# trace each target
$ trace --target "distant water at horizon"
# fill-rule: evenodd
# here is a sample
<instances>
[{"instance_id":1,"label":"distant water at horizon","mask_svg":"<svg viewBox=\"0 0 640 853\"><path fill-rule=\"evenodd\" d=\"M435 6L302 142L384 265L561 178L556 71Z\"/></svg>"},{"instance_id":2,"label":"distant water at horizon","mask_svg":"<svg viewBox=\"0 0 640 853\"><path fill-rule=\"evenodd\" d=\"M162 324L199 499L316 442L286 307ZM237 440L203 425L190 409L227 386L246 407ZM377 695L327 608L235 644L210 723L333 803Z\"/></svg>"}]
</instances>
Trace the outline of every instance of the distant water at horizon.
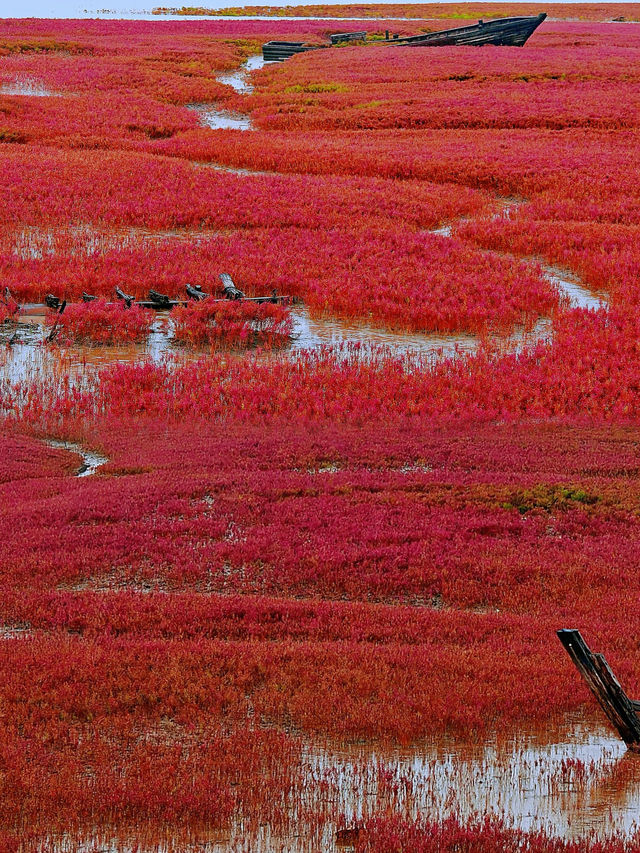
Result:
<instances>
[{"instance_id":1,"label":"distant water at horizon","mask_svg":"<svg viewBox=\"0 0 640 853\"><path fill-rule=\"evenodd\" d=\"M257 0L249 2L238 2L238 0L192 0L188 2L171 3L170 0L155 0L151 3L146 0L120 0L106 1L107 8L96 8L90 0L30 0L17 3L13 0L0 0L0 18L90 18L140 20L188 20L209 19L209 16L153 15L151 11L159 6L178 7L190 5L200 5L212 9L235 7L239 9L247 5L268 5L272 7L281 7L297 4L288 0L275 0L262 4ZM326 0L321 5L347 5L340 0ZM376 5L396 4L399 0L377 0ZM637 4L638 0L611 0L616 3ZM584 5L599 5L599 0L585 0ZM573 3L577 0L552 0L553 3ZM512 3L518 0L490 0L499 3ZM540 0L541 9L544 5L544 0Z\"/></svg>"}]
</instances>

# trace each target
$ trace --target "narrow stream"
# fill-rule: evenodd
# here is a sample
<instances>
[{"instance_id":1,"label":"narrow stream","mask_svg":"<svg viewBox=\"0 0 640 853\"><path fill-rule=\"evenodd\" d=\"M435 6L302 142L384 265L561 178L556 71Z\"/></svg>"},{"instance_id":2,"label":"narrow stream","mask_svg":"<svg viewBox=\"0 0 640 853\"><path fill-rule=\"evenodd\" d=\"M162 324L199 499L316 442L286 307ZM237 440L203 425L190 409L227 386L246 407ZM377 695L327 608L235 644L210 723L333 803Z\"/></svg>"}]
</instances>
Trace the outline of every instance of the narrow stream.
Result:
<instances>
[{"instance_id":1,"label":"narrow stream","mask_svg":"<svg viewBox=\"0 0 640 853\"><path fill-rule=\"evenodd\" d=\"M198 113L202 125L215 130L220 129L234 129L244 131L248 131L253 129L250 116L218 108L216 104L194 103L186 106ZM249 76L251 72L264 66L265 62L261 55L251 55L238 70L221 75L216 78L218 82L231 87L239 94L250 94L254 89Z\"/></svg>"},{"instance_id":2,"label":"narrow stream","mask_svg":"<svg viewBox=\"0 0 640 853\"><path fill-rule=\"evenodd\" d=\"M541 269L542 275L568 299L570 307L596 310L607 305L607 300L605 294L595 294L583 285L579 278L568 271L549 263L538 257L523 257L503 252L499 254L516 262L522 261L537 264ZM496 201L499 205L497 212L491 217L494 221L502 219L510 220L512 213L526 203L525 199L505 198L497 197ZM446 238L453 237L456 225L466 220L462 219L454 222L447 223L436 228L429 229L428 233Z\"/></svg>"},{"instance_id":3,"label":"narrow stream","mask_svg":"<svg viewBox=\"0 0 640 853\"><path fill-rule=\"evenodd\" d=\"M603 295L595 294L584 287L576 276L553 265L547 264L536 258L528 259L538 261L542 267L543 275L553 284L557 286L561 293L568 297L571 307L595 310L607 306L607 298Z\"/></svg>"},{"instance_id":4,"label":"narrow stream","mask_svg":"<svg viewBox=\"0 0 640 853\"><path fill-rule=\"evenodd\" d=\"M74 379L89 371L117 362L125 363L147 358L157 363L174 353L181 360L195 360L207 355L211 350L183 347L174 343L170 312L159 312L145 343L109 346L73 345L45 345L44 340L46 332L44 309L41 314L32 313L17 324L0 325L0 379L10 384L43 378L47 375L66 373ZM291 342L285 350L263 353L268 358L280 354L294 356L301 351L331 347L348 358L356 354L366 359L381 346L394 356L411 355L437 359L476 351L481 341L474 335L462 333L454 334L438 333L426 334L391 331L329 317L314 316L304 307L292 307L293 333ZM551 330L550 321L542 317L531 329L517 328L508 336L494 335L489 338L504 349L519 350L523 345L548 337ZM9 347L5 343L15 335L15 340Z\"/></svg>"},{"instance_id":5,"label":"narrow stream","mask_svg":"<svg viewBox=\"0 0 640 853\"><path fill-rule=\"evenodd\" d=\"M183 359L197 359L208 353L208 349L185 348L174 344L170 312L158 312L145 343L105 347L84 345L64 346L48 346L44 345L45 329L45 309L41 306L25 306L17 323L0 324L0 378L9 383L22 382L67 370L72 376L79 376L88 369L96 369L110 363L135 361L146 357L157 363L173 352ZM303 305L291 308L293 323L292 341L284 352L294 356L301 351L328 346L341 348L349 357L356 352L365 359L377 347L384 346L393 355L411 354L435 359L476 351L481 339L471 334L419 333L395 332L366 325L353 323L330 317L314 316ZM567 296L572 307L595 309L607 304L605 299L594 295L569 274L551 265L543 265L543 270L551 283ZM493 335L489 338L502 348L517 351L524 345L548 338L551 333L551 321L542 317L531 329L517 328L508 336Z\"/></svg>"},{"instance_id":6,"label":"narrow stream","mask_svg":"<svg viewBox=\"0 0 640 853\"><path fill-rule=\"evenodd\" d=\"M234 90L240 94L250 94L255 90L250 80L250 75L252 71L262 68L266 63L262 54L256 54L248 57L245 63L236 71L221 75L216 78L220 83L231 86Z\"/></svg>"},{"instance_id":7,"label":"narrow stream","mask_svg":"<svg viewBox=\"0 0 640 853\"><path fill-rule=\"evenodd\" d=\"M108 458L94 451L88 449L76 443L54 439L47 439L43 442L52 448L61 449L79 455L83 461L76 473L77 478L92 476L102 466L108 462Z\"/></svg>"}]
</instances>

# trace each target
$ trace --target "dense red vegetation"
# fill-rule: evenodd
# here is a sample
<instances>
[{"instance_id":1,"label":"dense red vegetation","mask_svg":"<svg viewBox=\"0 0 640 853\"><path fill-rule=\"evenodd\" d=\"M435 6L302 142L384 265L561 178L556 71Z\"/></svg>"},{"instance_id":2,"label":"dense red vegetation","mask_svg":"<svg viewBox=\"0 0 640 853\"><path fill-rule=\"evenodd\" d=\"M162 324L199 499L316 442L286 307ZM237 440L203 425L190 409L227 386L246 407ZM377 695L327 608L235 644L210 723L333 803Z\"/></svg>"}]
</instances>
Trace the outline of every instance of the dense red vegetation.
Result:
<instances>
[{"instance_id":1,"label":"dense red vegetation","mask_svg":"<svg viewBox=\"0 0 640 853\"><path fill-rule=\"evenodd\" d=\"M226 346L250 347L257 346L268 348L281 347L290 341L293 326L290 312L286 306L268 303L256 303L245 301L216 301L209 298L174 310L172 317L175 341L194 346L209 345L213 347Z\"/></svg>"},{"instance_id":2,"label":"dense red vegetation","mask_svg":"<svg viewBox=\"0 0 640 853\"><path fill-rule=\"evenodd\" d=\"M108 303L104 298L86 303L69 304L63 313L51 313L47 318L47 326L50 327L49 336L50 340L57 343L67 344L72 342L108 345L129 342L144 342L150 330L153 319L152 312L143 310L134 304L129 309L122 303Z\"/></svg>"},{"instance_id":3,"label":"dense red vegetation","mask_svg":"<svg viewBox=\"0 0 640 853\"><path fill-rule=\"evenodd\" d=\"M285 820L274 808L274 791L300 797L299 735L407 740L454 731L465 739L516 723L545 723L579 707L586 697L557 648L553 630L562 620L578 620L592 642L606 644L609 658L631 692L638 690L637 618L618 604L637 593L635 490L639 440L638 431L547 427L536 435L528 427L406 432L396 425L356 431L332 426L262 428L225 424L172 429L138 420L123 434L123 421L93 425L91 438L112 458L99 474L83 481L64 474L65 454L22 439L2 438L3 473L1 522L3 685L5 766L12 768L3 789L4 818L10 825L18 808L39 827L86 820L208 822L222 828L247 808L263 820Z\"/></svg>"},{"instance_id":4,"label":"dense red vegetation","mask_svg":"<svg viewBox=\"0 0 640 853\"><path fill-rule=\"evenodd\" d=\"M481 819L465 824L455 819L449 819L440 824L425 820L410 821L393 818L378 818L359 828L354 846L357 853L386 853L409 850L419 853L456 853L461 850L468 850L474 853L511 853L514 849L526 853L611 853L635 853L638 849L637 842L628 842L622 839L603 845L601 841L581 839L577 841L550 839L542 833L528 833L512 829L499 820Z\"/></svg>"},{"instance_id":5,"label":"dense red vegetation","mask_svg":"<svg viewBox=\"0 0 640 853\"><path fill-rule=\"evenodd\" d=\"M401 357L357 347L287 356L214 352L202 359L113 365L101 372L61 369L39 381L25 369L17 380L0 379L0 788L1 846L16 851L66 848L189 849L213 839L276 844L296 833L323 852L345 819L336 769L312 762L313 751L364 739L377 745L505 738L516 729L541 732L553 722L566 732L572 715L599 719L553 632L574 624L605 654L633 696L640 691L638 543L640 369L639 267L638 36L632 26L547 21L524 50L394 52L385 47L321 51L254 73L255 93L241 96L215 79L271 37L325 39L333 24L277 21L150 23L2 21L0 86L31 80L51 95L0 94L0 269L3 281L20 300L39 300L48 292L76 300L83 289L111 299L115 285L140 297L151 287L182 297L188 280L213 293L224 269L250 294L277 291L301 297L311 310L399 329L485 332L548 319L548 335L516 350L486 341L476 353L447 360ZM480 822L416 820L411 797L416 779L377 758L375 783L360 766L356 796L367 803L355 842L361 851L522 849L537 853L574 853L575 844L513 829L499 819ZM570 310L531 255L566 267L611 300L598 311ZM247 132L204 128L184 105L201 99L250 113L257 130ZM206 301L174 315L179 338L200 344L223 328ZM101 301L63 314L75 337L112 336ZM77 479L78 454L42 444L42 436L62 436L109 457L93 477ZM225 304L226 326L246 334L246 305ZM202 164L218 164L278 174L232 174ZM592 851L634 850L615 840L591 844ZM525 202L499 217L499 194ZM290 333L289 318L270 304L271 320ZM453 237L426 232L453 222ZM138 316L117 306L117 320Z\"/></svg>"},{"instance_id":6,"label":"dense red vegetation","mask_svg":"<svg viewBox=\"0 0 640 853\"><path fill-rule=\"evenodd\" d=\"M129 418L147 413L198 420L240 418L255 421L295 417L303 421L331 419L337 422L361 424L387 417L411 424L537 419L557 419L581 422L588 418L611 423L634 423L640 406L640 378L637 373L640 321L636 314L620 309L593 311L575 309L555 321L551 343L543 340L518 352L504 354L489 347L467 357L436 361L393 357L385 352L367 352L364 360L359 345L336 351L302 352L294 358L281 360L248 359L230 362L222 355L183 364L118 364L104 370L100 382L81 392L65 384L18 383L3 390L0 403L9 410L25 407L28 417L42 429L57 429L68 418L98 417L110 413Z\"/></svg>"}]
</instances>

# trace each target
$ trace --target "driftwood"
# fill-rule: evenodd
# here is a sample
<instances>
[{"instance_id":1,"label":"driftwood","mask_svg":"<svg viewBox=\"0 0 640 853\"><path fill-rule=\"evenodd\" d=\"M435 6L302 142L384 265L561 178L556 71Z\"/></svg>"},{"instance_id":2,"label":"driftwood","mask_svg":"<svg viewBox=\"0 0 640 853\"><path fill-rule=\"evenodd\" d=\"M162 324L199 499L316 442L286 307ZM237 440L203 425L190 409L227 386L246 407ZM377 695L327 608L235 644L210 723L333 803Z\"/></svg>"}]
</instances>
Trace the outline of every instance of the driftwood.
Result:
<instances>
[{"instance_id":1,"label":"driftwood","mask_svg":"<svg viewBox=\"0 0 640 853\"><path fill-rule=\"evenodd\" d=\"M185 286L186 292L189 298L196 301L201 301L207 298L210 295L203 291L200 285L194 285L186 284Z\"/></svg>"},{"instance_id":2,"label":"driftwood","mask_svg":"<svg viewBox=\"0 0 640 853\"><path fill-rule=\"evenodd\" d=\"M126 294L118 287L115 288L116 298L124 302L126 307L129 309L135 300L134 296Z\"/></svg>"},{"instance_id":3,"label":"driftwood","mask_svg":"<svg viewBox=\"0 0 640 853\"><path fill-rule=\"evenodd\" d=\"M134 296L126 293L118 287L115 288L115 294L118 300L124 303L128 308L135 304L140 307L158 310L167 310L179 305L187 305L189 300L199 301L210 298L210 294L204 291L200 285L185 284L188 299L172 299L167 295L151 289L147 299L136 300ZM270 303L288 305L293 304L298 301L296 297L280 295L273 288L270 295L251 297L246 297L245 293L237 287L227 272L220 274L224 299L214 299L214 301L235 300L243 300L259 303ZM62 313L67 302L63 302L57 297L50 294L45 297L45 303L50 309ZM99 298L83 292L82 297L83 302L89 302ZM1 295L0 302L4 302Z\"/></svg>"},{"instance_id":4,"label":"driftwood","mask_svg":"<svg viewBox=\"0 0 640 853\"><path fill-rule=\"evenodd\" d=\"M20 306L11 293L8 287L5 287L4 295L0 297L0 301L6 308L11 309L8 319L11 318L15 325L13 333L6 343L10 347L16 342L18 334L19 323L16 315L20 312Z\"/></svg>"},{"instance_id":5,"label":"driftwood","mask_svg":"<svg viewBox=\"0 0 640 853\"><path fill-rule=\"evenodd\" d=\"M56 320L52 327L50 332L46 339L47 342L50 342L54 339L59 327L59 320ZM59 317L63 314L67 304L66 299L59 304L57 312L57 316Z\"/></svg>"},{"instance_id":6,"label":"driftwood","mask_svg":"<svg viewBox=\"0 0 640 853\"><path fill-rule=\"evenodd\" d=\"M593 654L577 629L562 629L556 633L592 693L628 748L635 752L640 752L640 719L637 714L640 709L640 702L629 699L602 654Z\"/></svg>"},{"instance_id":7,"label":"driftwood","mask_svg":"<svg viewBox=\"0 0 640 853\"><path fill-rule=\"evenodd\" d=\"M13 306L12 315L14 315L19 312L20 307L17 301L10 292L9 287L5 287L4 296L0 297L0 301L8 308Z\"/></svg>"},{"instance_id":8,"label":"driftwood","mask_svg":"<svg viewBox=\"0 0 640 853\"><path fill-rule=\"evenodd\" d=\"M46 306L51 309L55 311L59 311L61 304L61 300L57 297L51 294L47 294L44 301Z\"/></svg>"},{"instance_id":9,"label":"driftwood","mask_svg":"<svg viewBox=\"0 0 640 853\"><path fill-rule=\"evenodd\" d=\"M161 308L170 308L174 304L170 298L166 295L158 292L150 288L148 295L148 301L152 303L154 307Z\"/></svg>"},{"instance_id":10,"label":"driftwood","mask_svg":"<svg viewBox=\"0 0 640 853\"><path fill-rule=\"evenodd\" d=\"M358 31L356 32L349 32L332 34L329 36L331 44L334 45L343 42L362 41L366 41L367 31Z\"/></svg>"},{"instance_id":11,"label":"driftwood","mask_svg":"<svg viewBox=\"0 0 640 853\"><path fill-rule=\"evenodd\" d=\"M335 838L336 846L342 848L347 847L351 848L355 847L359 840L362 833L360 827L355 826L338 830Z\"/></svg>"},{"instance_id":12,"label":"driftwood","mask_svg":"<svg viewBox=\"0 0 640 853\"><path fill-rule=\"evenodd\" d=\"M223 290L226 298L235 300L244 299L246 294L237 288L229 274L225 273L221 273L219 277L222 283Z\"/></svg>"}]
</instances>

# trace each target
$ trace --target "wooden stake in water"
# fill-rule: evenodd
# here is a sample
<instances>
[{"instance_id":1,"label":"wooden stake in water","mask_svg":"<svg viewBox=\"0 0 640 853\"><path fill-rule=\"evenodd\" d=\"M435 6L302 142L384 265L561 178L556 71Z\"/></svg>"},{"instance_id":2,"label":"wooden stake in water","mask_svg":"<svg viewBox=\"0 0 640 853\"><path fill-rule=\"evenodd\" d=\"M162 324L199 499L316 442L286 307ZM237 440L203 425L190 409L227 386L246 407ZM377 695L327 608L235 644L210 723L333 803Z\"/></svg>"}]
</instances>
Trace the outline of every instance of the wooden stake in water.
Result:
<instances>
[{"instance_id":1,"label":"wooden stake in water","mask_svg":"<svg viewBox=\"0 0 640 853\"><path fill-rule=\"evenodd\" d=\"M563 629L556 632L558 637L608 718L630 750L640 753L640 719L637 714L640 709L640 702L629 699L602 654L593 654L577 629Z\"/></svg>"}]
</instances>

